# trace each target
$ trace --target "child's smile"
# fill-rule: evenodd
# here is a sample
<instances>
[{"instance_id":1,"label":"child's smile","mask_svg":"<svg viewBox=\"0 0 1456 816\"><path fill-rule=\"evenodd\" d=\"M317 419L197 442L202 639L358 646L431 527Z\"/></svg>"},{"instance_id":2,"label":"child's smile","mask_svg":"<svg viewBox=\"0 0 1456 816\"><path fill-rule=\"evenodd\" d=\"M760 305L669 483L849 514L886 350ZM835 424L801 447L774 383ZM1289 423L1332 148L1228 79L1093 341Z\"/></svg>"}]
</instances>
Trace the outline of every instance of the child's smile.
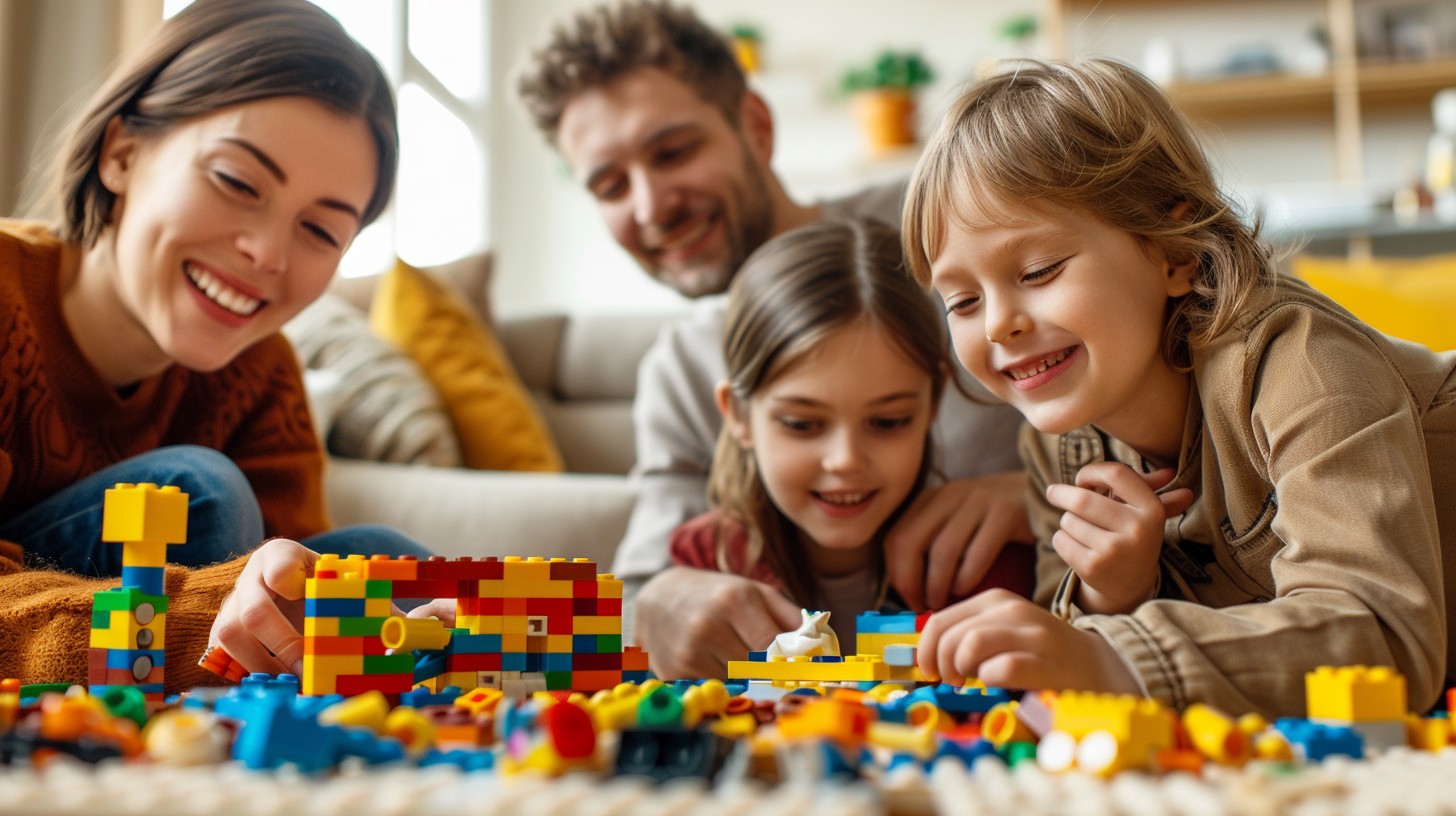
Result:
<instances>
[{"instance_id":1,"label":"child's smile","mask_svg":"<svg viewBox=\"0 0 1456 816\"><path fill-rule=\"evenodd\" d=\"M1150 244L1087 213L1040 201L1034 205L1007 202L985 210L971 206L948 223L944 243L931 265L931 282L945 305L955 353L963 365L996 395L1017 407L1039 431L1058 434L1093 424L1147 454L1177 457L1188 390L1186 376L1171 369L1162 357L1163 332L1169 301L1190 291L1191 265L1173 265Z\"/></svg>"},{"instance_id":2,"label":"child's smile","mask_svg":"<svg viewBox=\"0 0 1456 816\"><path fill-rule=\"evenodd\" d=\"M931 377L908 359L879 326L862 319L832 332L752 395L744 417L728 420L740 442L753 449L760 477L773 502L811 544L811 555L824 550L851 550L865 547L909 494L918 479L933 410Z\"/></svg>"}]
</instances>

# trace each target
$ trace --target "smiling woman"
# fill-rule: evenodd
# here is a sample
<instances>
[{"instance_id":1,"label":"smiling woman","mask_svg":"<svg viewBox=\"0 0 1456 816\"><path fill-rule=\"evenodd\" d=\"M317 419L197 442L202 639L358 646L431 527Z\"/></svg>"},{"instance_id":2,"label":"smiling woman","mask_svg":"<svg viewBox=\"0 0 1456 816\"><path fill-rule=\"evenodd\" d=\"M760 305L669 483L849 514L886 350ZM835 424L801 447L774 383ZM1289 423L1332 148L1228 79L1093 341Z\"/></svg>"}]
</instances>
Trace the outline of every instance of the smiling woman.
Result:
<instances>
[{"instance_id":1,"label":"smiling woman","mask_svg":"<svg viewBox=\"0 0 1456 816\"><path fill-rule=\"evenodd\" d=\"M298 636L263 585L264 575L299 574L313 554L292 541L272 543L244 566L265 535L299 539L327 552L422 554L424 550L396 533L376 528L330 531L322 499L322 454L312 425L295 356L278 329L323 292L355 235L381 213L392 192L397 152L394 102L376 62L329 16L303 0L201 0L164 24L141 50L109 79L82 112L58 161L55 225L0 220L0 361L9 387L0 392L0 600L0 676L84 682L93 585L82 578L120 573L120 548L100 543L103 490L119 482L175 485L189 496L187 545L172 550L181 565L215 567L168 576L172 623L168 646L181 652L166 680L184 689L202 680L189 672L221 607L216 638L248 666L284 671L277 659ZM236 622L245 614L266 623L248 634ZM237 579L246 591L221 601Z\"/></svg>"}]
</instances>

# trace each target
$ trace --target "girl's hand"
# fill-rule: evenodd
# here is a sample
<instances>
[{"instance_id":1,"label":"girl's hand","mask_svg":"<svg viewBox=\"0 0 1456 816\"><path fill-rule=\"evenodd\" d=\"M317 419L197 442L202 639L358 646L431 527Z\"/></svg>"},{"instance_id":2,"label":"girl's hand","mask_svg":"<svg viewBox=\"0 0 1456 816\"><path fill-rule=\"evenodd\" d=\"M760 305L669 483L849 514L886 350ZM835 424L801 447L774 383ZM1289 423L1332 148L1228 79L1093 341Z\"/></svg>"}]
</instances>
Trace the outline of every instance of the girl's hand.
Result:
<instances>
[{"instance_id":1,"label":"girl's hand","mask_svg":"<svg viewBox=\"0 0 1456 816\"><path fill-rule=\"evenodd\" d=\"M1133 694L1141 692L1138 682L1109 642L1095 632L1082 630L1056 618L1046 610L1006 590L991 589L932 615L923 629L917 649L917 665L927 678L960 686L974 677L990 687L1013 689L1074 689Z\"/></svg>"},{"instance_id":2,"label":"girl's hand","mask_svg":"<svg viewBox=\"0 0 1456 816\"><path fill-rule=\"evenodd\" d=\"M1079 607L1089 613L1116 614L1132 611L1151 593L1156 583L1165 520L1184 512L1193 502L1192 490L1181 488L1159 495L1155 491L1169 482L1175 473L1170 467L1144 475L1119 462L1101 462L1086 466L1077 473L1077 485L1053 484L1047 488L1047 501L1054 506L1066 511L1051 542L1059 555L1083 582L1076 600Z\"/></svg>"},{"instance_id":3,"label":"girl's hand","mask_svg":"<svg viewBox=\"0 0 1456 816\"><path fill-rule=\"evenodd\" d=\"M940 609L968 594L979 584L1008 541L1033 542L1025 505L1027 484L1023 471L955 481L921 492L885 538L886 577L909 607L915 610Z\"/></svg>"},{"instance_id":4,"label":"girl's hand","mask_svg":"<svg viewBox=\"0 0 1456 816\"><path fill-rule=\"evenodd\" d=\"M438 598L413 609L406 613L407 618L435 618L441 621L447 629L455 626L457 607L457 598Z\"/></svg>"},{"instance_id":5,"label":"girl's hand","mask_svg":"<svg viewBox=\"0 0 1456 816\"><path fill-rule=\"evenodd\" d=\"M800 607L766 584L733 574L673 565L645 583L635 597L634 639L647 650L653 674L664 680L684 678L725 678L727 660L746 660L749 651L765 650L777 634L797 629L802 621Z\"/></svg>"},{"instance_id":6,"label":"girl's hand","mask_svg":"<svg viewBox=\"0 0 1456 816\"><path fill-rule=\"evenodd\" d=\"M305 582L319 558L318 554L289 539L275 538L264 543L248 560L231 594L224 600L210 633L209 645L219 645L251 672L301 674L302 667Z\"/></svg>"}]
</instances>

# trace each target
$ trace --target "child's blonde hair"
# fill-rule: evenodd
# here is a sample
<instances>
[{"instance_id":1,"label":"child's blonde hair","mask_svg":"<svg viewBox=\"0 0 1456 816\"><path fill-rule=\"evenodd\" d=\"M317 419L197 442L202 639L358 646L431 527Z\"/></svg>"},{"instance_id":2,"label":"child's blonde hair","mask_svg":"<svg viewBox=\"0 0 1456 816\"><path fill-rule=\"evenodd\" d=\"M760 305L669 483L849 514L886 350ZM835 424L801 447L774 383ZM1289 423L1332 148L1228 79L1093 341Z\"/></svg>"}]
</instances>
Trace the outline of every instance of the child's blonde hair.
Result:
<instances>
[{"instance_id":1,"label":"child's blonde hair","mask_svg":"<svg viewBox=\"0 0 1456 816\"><path fill-rule=\"evenodd\" d=\"M929 283L931 262L943 249L949 223L970 223L977 215L993 217L1001 203L1041 200L1088 211L1115 227L1128 231L1173 259L1198 259L1192 293L1174 302L1164 327L1163 357L1175 370L1189 367L1191 348L1206 343L1229 326L1254 287L1274 280L1274 261L1258 239L1258 225L1245 225L1236 207L1221 193L1208 163L1186 121L1157 86L1134 69L1112 60L1091 59L1074 63L1029 61L973 85L953 104L928 143L912 177L902 217L905 252L910 271L923 286Z\"/></svg>"},{"instance_id":2,"label":"child's blonde hair","mask_svg":"<svg viewBox=\"0 0 1456 816\"><path fill-rule=\"evenodd\" d=\"M839 329L864 319L882 330L912 362L932 378L932 404L938 404L951 364L943 317L905 272L899 239L891 228L876 221L830 220L799 228L769 241L747 259L730 289L724 335L724 355L734 411L746 412L748 399ZM710 476L708 500L724 514L746 526L749 536L749 564L763 557L794 600L804 605L818 602L817 586L802 549L792 545L798 535L792 524L773 504L759 477L753 452L741 448L725 424L718 441ZM932 465L928 433L920 472L905 504L918 492ZM724 542L719 538L719 568L725 568ZM904 508L903 503L885 524L891 524Z\"/></svg>"}]
</instances>

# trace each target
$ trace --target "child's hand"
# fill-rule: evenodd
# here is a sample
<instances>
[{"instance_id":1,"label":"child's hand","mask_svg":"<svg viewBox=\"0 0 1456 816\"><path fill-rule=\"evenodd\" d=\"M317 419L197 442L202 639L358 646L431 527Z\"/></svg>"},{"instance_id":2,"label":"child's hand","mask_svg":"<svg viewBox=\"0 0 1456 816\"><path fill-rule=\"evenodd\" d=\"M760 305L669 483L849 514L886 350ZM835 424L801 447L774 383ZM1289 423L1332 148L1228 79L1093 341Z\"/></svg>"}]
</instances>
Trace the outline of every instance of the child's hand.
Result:
<instances>
[{"instance_id":1,"label":"child's hand","mask_svg":"<svg viewBox=\"0 0 1456 816\"><path fill-rule=\"evenodd\" d=\"M957 598L963 598L980 583L1007 542L1033 542L1025 505L1026 473L1015 472L955 481L921 492L885 538L886 577L908 606L914 610L941 609Z\"/></svg>"},{"instance_id":2,"label":"child's hand","mask_svg":"<svg viewBox=\"0 0 1456 816\"><path fill-rule=\"evenodd\" d=\"M685 567L670 567L645 583L635 599L635 640L648 651L652 672L664 680L687 678L724 678L727 660L745 660L749 651L765 650L777 634L797 629L802 621L801 609L773 587L738 575Z\"/></svg>"},{"instance_id":3,"label":"child's hand","mask_svg":"<svg viewBox=\"0 0 1456 816\"><path fill-rule=\"evenodd\" d=\"M239 577L233 591L223 602L210 634L209 645L220 645L249 671L300 674L302 662L305 582L320 555L291 540L276 538L266 542L252 554Z\"/></svg>"},{"instance_id":4,"label":"child's hand","mask_svg":"<svg viewBox=\"0 0 1456 816\"><path fill-rule=\"evenodd\" d=\"M1168 483L1175 473L1169 467L1144 475L1119 462L1101 462L1086 466L1077 473L1077 485L1053 484L1047 488L1048 503L1066 511L1052 540L1053 547L1083 582L1076 600L1080 608L1090 613L1113 614L1130 612L1150 594L1156 584L1165 520L1183 512L1193 503L1192 491L1183 487L1160 495L1154 491Z\"/></svg>"},{"instance_id":5,"label":"child's hand","mask_svg":"<svg viewBox=\"0 0 1456 816\"><path fill-rule=\"evenodd\" d=\"M974 677L989 686L1013 689L1075 689L1134 694L1141 690L1137 681L1112 646L1099 633L1077 629L1026 599L1001 589L990 589L930 616L923 630L917 648L917 664L926 677L959 686Z\"/></svg>"},{"instance_id":6,"label":"child's hand","mask_svg":"<svg viewBox=\"0 0 1456 816\"><path fill-rule=\"evenodd\" d=\"M438 598L411 610L405 615L409 618L435 618L441 621L447 629L455 626L457 606L457 598Z\"/></svg>"}]
</instances>

